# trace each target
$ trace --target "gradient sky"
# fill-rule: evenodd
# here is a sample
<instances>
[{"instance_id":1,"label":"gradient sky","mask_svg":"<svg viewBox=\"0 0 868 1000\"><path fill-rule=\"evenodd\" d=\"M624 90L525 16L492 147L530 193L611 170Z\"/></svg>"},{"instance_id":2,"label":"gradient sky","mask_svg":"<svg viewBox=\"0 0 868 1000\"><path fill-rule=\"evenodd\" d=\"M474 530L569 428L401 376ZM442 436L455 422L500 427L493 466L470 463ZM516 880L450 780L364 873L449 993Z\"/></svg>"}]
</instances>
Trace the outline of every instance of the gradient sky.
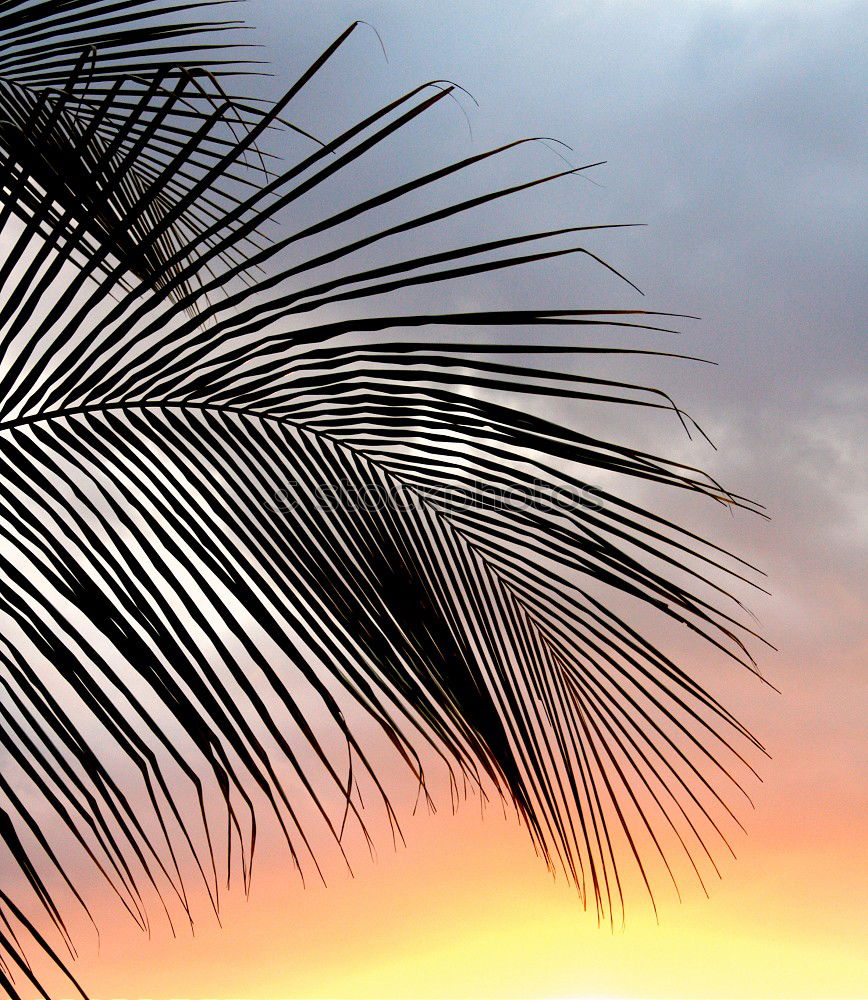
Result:
<instances>
[{"instance_id":1,"label":"gradient sky","mask_svg":"<svg viewBox=\"0 0 868 1000\"><path fill-rule=\"evenodd\" d=\"M758 650L762 671L783 693L775 694L745 673L714 660L694 665L770 750L742 818L750 833L735 840L737 859L721 857L724 878L705 896L685 879L682 903L661 888L659 925L638 890L631 894L625 930L600 929L562 878L553 881L513 818L469 800L452 817L444 784L438 814L409 816L412 794L403 795L406 846L394 851L383 835L375 864L358 850L352 879L334 865L327 885L302 886L266 830L249 901L238 892L225 902L222 931L203 913L194 940L183 929L175 941L157 922L151 942L121 923L109 925L98 955L92 934L84 933L77 972L96 998L277 998L868 997L865 739L866 479L865 217L864 68L865 4L730 2L403 2L251 0L245 14L285 84L354 18L374 24L389 53L386 63L373 32L359 32L297 110L297 123L315 130L338 109L343 120L429 78L450 78L480 101L457 104L444 101L393 168L405 177L432 155L455 158L519 136L546 135L568 142L572 164L607 160L585 180L570 178L509 212L508 227L642 221L649 227L596 237L593 246L645 290L645 306L700 315L701 323L685 323L676 349L716 360L719 368L647 360L629 371L667 389L703 426L720 450L687 441L667 423L638 423L634 415L599 414L599 428L706 468L726 485L767 505L772 521L706 510L702 522L714 536L767 570L772 598L758 594L749 601L777 653ZM634 306L639 297L608 276L571 260L491 279L478 294L535 305ZM538 147L520 167L560 169L556 154ZM664 633L658 637L677 653L681 637ZM650 347L668 349L662 334Z\"/></svg>"}]
</instances>

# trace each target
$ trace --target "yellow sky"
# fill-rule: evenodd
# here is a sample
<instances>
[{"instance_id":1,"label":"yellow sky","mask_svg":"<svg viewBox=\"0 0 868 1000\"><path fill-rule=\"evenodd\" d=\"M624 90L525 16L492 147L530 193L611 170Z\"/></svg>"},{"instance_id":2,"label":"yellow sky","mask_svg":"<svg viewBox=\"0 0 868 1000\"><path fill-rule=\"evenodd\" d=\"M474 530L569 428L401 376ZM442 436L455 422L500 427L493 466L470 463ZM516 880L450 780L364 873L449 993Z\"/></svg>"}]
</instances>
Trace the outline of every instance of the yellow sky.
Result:
<instances>
[{"instance_id":1,"label":"yellow sky","mask_svg":"<svg viewBox=\"0 0 868 1000\"><path fill-rule=\"evenodd\" d=\"M816 577L776 601L771 631L782 652L764 657L764 671L783 691L779 696L742 670L703 662L702 671L738 717L761 736L773 759L756 763L765 781L748 786L757 808L737 810L749 832L731 838L738 859L715 852L724 879L709 879L710 900L679 866L682 904L661 877L653 881L660 911L659 926L640 885L627 885L626 929L600 929L562 877L554 882L516 821L491 804L482 818L477 800L469 800L452 816L445 786L433 789L441 812L408 816L413 795L396 801L407 844L395 851L380 829L376 862L353 850L354 879L331 863L326 887L309 878L305 888L262 823L250 900L237 888L222 899L222 931L199 898L195 938L181 925L174 941L152 905L153 937L149 942L107 899L97 899L93 910L103 934L99 952L92 931L82 919L74 929L81 954L75 972L95 1000L456 1000L579 998L741 998L868 998L868 862L868 804L864 730L865 646L858 600L839 588L824 587L825 606L817 604ZM54 1000L72 995L58 985L50 992Z\"/></svg>"},{"instance_id":2,"label":"yellow sky","mask_svg":"<svg viewBox=\"0 0 868 1000\"><path fill-rule=\"evenodd\" d=\"M562 878L554 881L534 855L523 830L493 806L482 819L473 802L462 806L458 814L419 815L403 823L408 846L395 852L382 843L376 863L358 861L355 878L332 876L328 887L311 883L305 889L274 855L259 859L249 902L238 891L226 900L223 931L203 915L193 941L183 929L174 942L159 925L151 943L123 924L107 928L99 957L91 949L79 967L96 1000L125 997L272 1000L280 998L430 998L704 997L711 998L857 997L868 995L868 961L864 956L866 867L859 826L865 824L857 794L848 802L839 784L847 775L795 767L795 757L784 744L747 822L751 834L734 842L738 860L720 858L724 880L710 885L710 900L685 879L683 904L660 884L660 926L636 886L631 889L625 930L598 929L593 914L583 912L574 893ZM791 780L774 781L774 772L790 769L803 794L794 796Z\"/></svg>"}]
</instances>

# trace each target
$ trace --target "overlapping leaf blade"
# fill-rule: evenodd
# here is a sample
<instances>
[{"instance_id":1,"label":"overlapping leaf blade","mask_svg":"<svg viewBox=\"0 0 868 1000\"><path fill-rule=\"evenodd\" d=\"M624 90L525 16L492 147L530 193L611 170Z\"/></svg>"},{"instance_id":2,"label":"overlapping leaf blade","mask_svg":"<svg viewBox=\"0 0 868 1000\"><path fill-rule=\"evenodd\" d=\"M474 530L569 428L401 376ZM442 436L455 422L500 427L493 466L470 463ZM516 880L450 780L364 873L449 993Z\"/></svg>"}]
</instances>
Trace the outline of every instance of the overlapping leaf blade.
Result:
<instances>
[{"instance_id":1,"label":"overlapping leaf blade","mask_svg":"<svg viewBox=\"0 0 868 1000\"><path fill-rule=\"evenodd\" d=\"M382 224L377 213L517 148L515 143L472 156L343 206L267 245L258 240L263 225L421 119L452 91L441 80L412 90L275 172L247 171L262 135L353 32L344 32L271 109L227 99L219 83L175 66L202 26L164 21L189 9L124 5L148 23L114 32L119 5L76 2L0 6L0 93L17 115L0 138L2 210L12 249L1 266L0 493L3 550L2 739L15 776L54 818L44 838L25 799L4 779L3 841L29 902L65 937L64 905L87 906L63 853L72 842L135 920L147 927L149 895L192 920L191 865L215 908L237 844L242 879L249 880L257 814L271 813L301 871L316 867L323 830L340 852L349 826L364 831L360 789L375 787L390 823L397 823L383 780L360 735L365 718L395 750L428 795L422 757L437 753L453 776L512 801L545 858L564 869L599 914L613 920L622 905L619 841L646 875L646 844L671 868L663 833L671 831L698 876L732 811L716 782L741 786L733 771L758 744L730 714L617 611L624 599L648 604L752 668L739 610L725 580L746 581L752 568L612 489L586 492L599 472L683 490L734 507L755 508L694 469L589 435L526 410L523 398L577 400L671 410L687 429L693 424L662 391L514 361L516 354L591 356L608 349L572 341L539 345L461 340L464 330L665 330L664 315L585 308L396 314L385 304L391 294L572 254L604 264L581 243L584 227L525 233L366 266L363 253L570 173L549 174ZM19 932L60 960L20 903L3 894L0 984L16 997L13 973L29 978ZM307 240L333 235L334 249L307 251ZM108 30L108 53L81 50ZM241 281L252 267L272 269L260 282ZM341 236L347 222L369 227L362 237ZM325 309L366 310L336 321ZM616 348L611 356L666 352Z\"/></svg>"}]
</instances>

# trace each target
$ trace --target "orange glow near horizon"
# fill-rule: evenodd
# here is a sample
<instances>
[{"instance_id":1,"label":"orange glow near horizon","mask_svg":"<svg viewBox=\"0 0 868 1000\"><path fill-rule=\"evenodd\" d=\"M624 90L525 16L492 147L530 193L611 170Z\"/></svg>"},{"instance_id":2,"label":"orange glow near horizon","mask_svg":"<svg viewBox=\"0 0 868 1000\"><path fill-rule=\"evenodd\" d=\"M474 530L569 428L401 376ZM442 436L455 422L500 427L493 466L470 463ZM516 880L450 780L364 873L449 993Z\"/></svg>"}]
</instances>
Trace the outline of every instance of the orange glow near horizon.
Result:
<instances>
[{"instance_id":1,"label":"orange glow near horizon","mask_svg":"<svg viewBox=\"0 0 868 1000\"><path fill-rule=\"evenodd\" d=\"M737 811L747 830L730 838L738 859L714 850L723 879L707 878L708 900L684 863L676 866L683 902L659 875L651 879L660 914L659 925L640 880L625 859L626 926L600 927L562 875L552 879L514 815L470 796L453 816L446 786L432 788L438 813L409 815L416 789L394 799L406 844L394 850L383 828L375 837L375 861L357 843L349 847L354 877L333 863L326 866L328 886L308 877L304 887L286 852L262 824L249 900L238 885L221 899L221 929L201 897L195 901L196 935L179 922L175 939L153 905L151 940L105 896L92 907L103 937L98 949L92 927L82 919L71 925L81 956L72 969L94 1000L554 1000L770 1000L868 997L866 820L868 816L862 705L866 651L856 614L848 617L835 636L810 638L798 629L799 607L780 602L777 632L790 643L767 670L785 693L778 695L745 672L733 671L717 677L735 714L761 735L773 758L758 764L763 780L749 783L754 811L744 801ZM45 976L52 1000L72 998L71 988Z\"/></svg>"},{"instance_id":2,"label":"orange glow near horizon","mask_svg":"<svg viewBox=\"0 0 868 1000\"><path fill-rule=\"evenodd\" d=\"M802 789L816 796L811 824L787 782L767 781L747 822L751 835L734 841L738 860L720 858L724 880L709 885L710 900L685 876L680 906L670 888L659 885L660 925L637 885L630 888L625 929L598 928L593 912L584 913L574 890L560 877L554 881L530 848L525 830L492 805L482 817L473 800L462 805L457 814L416 815L403 823L407 846L396 851L380 842L378 859L356 863L355 877L333 875L329 885L301 886L296 875L272 856L258 860L249 902L237 890L224 901L223 930L203 913L194 939L182 928L174 941L160 925L150 943L131 926L105 935L101 949L87 948L78 969L95 1000L119 998L244 1000L464 998L784 998L859 997L868 989L868 962L863 955L865 863L857 801L842 809L842 789L806 770Z\"/></svg>"},{"instance_id":3,"label":"orange glow near horizon","mask_svg":"<svg viewBox=\"0 0 868 1000\"><path fill-rule=\"evenodd\" d=\"M281 998L323 998L552 997L859 997L866 981L866 960L858 955L858 929L864 917L856 894L832 907L823 886L844 884L853 872L830 869L797 841L767 853L746 845L709 901L693 890L681 906L668 899L657 927L649 908L636 898L628 913L626 930L599 928L561 879L555 885L527 847L524 833L492 812L483 822L446 817L414 823L410 848L387 856L341 885L289 888L260 868L249 905L236 898L227 909L222 933L213 921L203 921L193 941L183 932L177 940L116 939L103 945L101 958L88 971L87 981L96 1000L123 997L277 1000ZM841 844L839 868L849 865L858 844Z\"/></svg>"}]
</instances>

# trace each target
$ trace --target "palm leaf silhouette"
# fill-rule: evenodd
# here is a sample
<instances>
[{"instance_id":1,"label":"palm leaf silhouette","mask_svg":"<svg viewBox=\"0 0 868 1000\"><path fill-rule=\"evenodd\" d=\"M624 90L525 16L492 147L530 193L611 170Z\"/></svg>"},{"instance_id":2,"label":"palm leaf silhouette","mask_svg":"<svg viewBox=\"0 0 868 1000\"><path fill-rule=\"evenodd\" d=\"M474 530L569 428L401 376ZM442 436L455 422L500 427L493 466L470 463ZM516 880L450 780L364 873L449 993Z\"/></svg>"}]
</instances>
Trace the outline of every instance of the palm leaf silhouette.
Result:
<instances>
[{"instance_id":1,"label":"palm leaf silhouette","mask_svg":"<svg viewBox=\"0 0 868 1000\"><path fill-rule=\"evenodd\" d=\"M350 825L364 829L360 789L371 786L396 824L378 763L366 748L362 718L394 746L427 798L422 756L438 754L454 781L497 792L513 804L547 863L564 869L599 915L612 921L623 906L620 847L634 856L646 881L646 846L666 860L664 831L676 836L696 874L731 810L720 783L741 788L733 770L755 739L706 691L616 610L625 600L646 604L753 669L739 604L720 581L745 581L753 567L608 488L586 492L595 475L667 485L730 506L757 509L693 468L588 435L532 413L523 399L603 401L683 413L659 390L538 366L545 357L663 352L521 342L525 329L666 329L663 314L578 308L399 313L389 297L573 253L601 262L580 243L583 226L520 234L403 258L393 251L404 234L437 234L446 222L574 172L563 170L452 203L437 203L437 183L506 156L526 139L467 157L343 206L294 227L292 213L455 91L447 81L421 85L282 165L260 147L289 113L294 98L356 30L350 26L273 106L227 94L226 81L249 67L233 48L201 37L229 25L196 22L201 4L8 1L0 6L0 158L4 259L0 263L2 572L2 839L14 890L0 890L0 984L15 998L21 982L42 990L25 956L42 950L66 969L43 924L75 954L64 913L87 905L81 872L90 865L143 929L155 898L169 919L191 918L190 864L215 907L236 846L242 881L249 881L257 815L272 813L300 870L318 865L311 823L326 827L339 849Z\"/></svg>"}]
</instances>

